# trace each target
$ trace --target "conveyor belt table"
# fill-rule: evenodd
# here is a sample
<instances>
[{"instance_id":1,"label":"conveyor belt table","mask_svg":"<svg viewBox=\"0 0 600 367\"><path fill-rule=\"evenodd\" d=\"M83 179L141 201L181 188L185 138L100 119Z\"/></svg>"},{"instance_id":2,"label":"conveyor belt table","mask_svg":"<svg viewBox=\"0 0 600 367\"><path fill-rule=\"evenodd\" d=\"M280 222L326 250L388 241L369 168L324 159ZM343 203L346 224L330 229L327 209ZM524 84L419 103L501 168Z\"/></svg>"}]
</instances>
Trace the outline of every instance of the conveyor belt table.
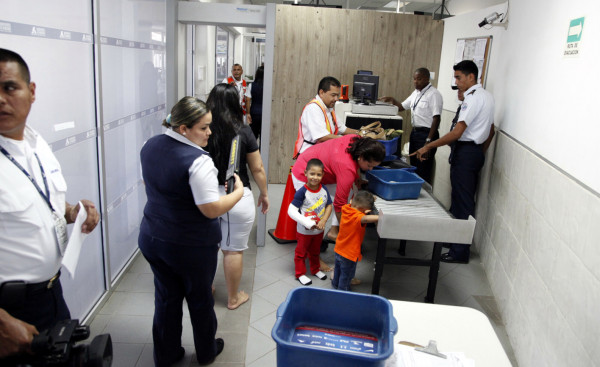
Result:
<instances>
[{"instance_id":1,"label":"conveyor belt table","mask_svg":"<svg viewBox=\"0 0 600 367\"><path fill-rule=\"evenodd\" d=\"M431 193L430 187L425 183L417 199L409 200L398 200L388 201L378 197L375 204L379 213L379 220L377 224L378 243L375 264L375 272L372 287L372 294L379 294L380 283L385 264L429 266L429 280L425 302L433 303L434 299L443 242L471 244L473 237L476 221L472 216L467 220L455 219ZM386 257L387 239L401 240L401 251L406 240L434 242L431 259L421 259L398 257Z\"/></svg>"}]
</instances>

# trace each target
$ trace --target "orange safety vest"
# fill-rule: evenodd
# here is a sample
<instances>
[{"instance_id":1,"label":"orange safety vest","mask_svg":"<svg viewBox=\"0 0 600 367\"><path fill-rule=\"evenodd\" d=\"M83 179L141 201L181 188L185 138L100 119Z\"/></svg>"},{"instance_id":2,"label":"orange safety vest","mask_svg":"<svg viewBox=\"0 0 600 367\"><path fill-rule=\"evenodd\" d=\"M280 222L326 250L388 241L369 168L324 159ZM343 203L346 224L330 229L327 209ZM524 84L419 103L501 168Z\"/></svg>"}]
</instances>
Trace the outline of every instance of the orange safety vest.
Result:
<instances>
[{"instance_id":1,"label":"orange safety vest","mask_svg":"<svg viewBox=\"0 0 600 367\"><path fill-rule=\"evenodd\" d=\"M242 93L241 105L243 112L244 115L246 115L246 109L245 96L247 87L247 83L243 78L242 81L242 88L241 95ZM230 76L227 80L228 80L228 84L230 84L236 87L237 89L237 85L236 82L234 78Z\"/></svg>"},{"instance_id":2,"label":"orange safety vest","mask_svg":"<svg viewBox=\"0 0 600 367\"><path fill-rule=\"evenodd\" d=\"M331 111L332 119L333 119L334 131L332 132L326 109L324 105L320 101L315 98L306 104L299 119L299 126L297 139L294 148L294 154L293 159L296 159L298 156L303 144L307 143L314 146L315 142L310 142L304 139L304 136L302 130L301 118L305 108L312 103L317 104L321 109L324 115L326 127L330 134L338 135L338 130L337 119L334 110Z\"/></svg>"}]
</instances>

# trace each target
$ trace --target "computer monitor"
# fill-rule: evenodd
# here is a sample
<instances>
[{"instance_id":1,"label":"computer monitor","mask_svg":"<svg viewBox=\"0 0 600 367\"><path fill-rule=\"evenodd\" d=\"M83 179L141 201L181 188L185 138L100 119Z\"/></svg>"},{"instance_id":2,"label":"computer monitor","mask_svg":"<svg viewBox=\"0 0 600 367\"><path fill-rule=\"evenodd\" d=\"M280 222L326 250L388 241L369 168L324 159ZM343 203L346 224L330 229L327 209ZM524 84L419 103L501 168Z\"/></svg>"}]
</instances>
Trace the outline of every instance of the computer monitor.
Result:
<instances>
[{"instance_id":1,"label":"computer monitor","mask_svg":"<svg viewBox=\"0 0 600 367\"><path fill-rule=\"evenodd\" d=\"M378 92L379 76L374 75L360 74L355 74L353 80L353 97L357 102L359 101L364 104L367 103L376 103L378 96Z\"/></svg>"}]
</instances>

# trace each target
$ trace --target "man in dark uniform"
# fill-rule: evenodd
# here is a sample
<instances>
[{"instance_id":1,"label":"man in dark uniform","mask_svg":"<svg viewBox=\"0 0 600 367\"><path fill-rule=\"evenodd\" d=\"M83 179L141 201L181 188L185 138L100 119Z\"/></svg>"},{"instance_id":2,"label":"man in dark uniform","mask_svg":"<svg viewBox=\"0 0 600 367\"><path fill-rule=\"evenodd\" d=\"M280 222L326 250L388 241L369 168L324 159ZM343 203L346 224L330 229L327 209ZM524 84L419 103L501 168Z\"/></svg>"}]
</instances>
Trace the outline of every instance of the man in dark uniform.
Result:
<instances>
[{"instance_id":1,"label":"man in dark uniform","mask_svg":"<svg viewBox=\"0 0 600 367\"><path fill-rule=\"evenodd\" d=\"M417 68L413 75L413 84L415 89L409 97L401 103L392 97L382 97L381 100L395 105L399 108L399 112L410 109L412 130L410 136L409 153L413 153L431 141L439 138L439 134L438 129L440 121L440 117L443 106L443 100L441 94L430 82L430 71L425 68ZM433 165L436 149L434 148L421 160L416 159L411 160L411 164L416 166L416 173L427 182L432 184L432 175Z\"/></svg>"},{"instance_id":2,"label":"man in dark uniform","mask_svg":"<svg viewBox=\"0 0 600 367\"><path fill-rule=\"evenodd\" d=\"M465 59L454 66L454 75L458 89L464 93L464 101L460 108L460 112L456 123L451 131L439 139L427 144L413 154L419 159L424 159L426 153L431 149L448 144L452 146L450 163L451 167L450 175L452 190L450 212L458 219L467 219L475 213L475 196L480 172L485 160L484 154L490 144L495 132L493 123L494 107L494 97L478 83L478 69L475 63ZM441 261L455 263L468 263L470 254L470 245L458 244L451 244L449 252L442 255Z\"/></svg>"}]
</instances>

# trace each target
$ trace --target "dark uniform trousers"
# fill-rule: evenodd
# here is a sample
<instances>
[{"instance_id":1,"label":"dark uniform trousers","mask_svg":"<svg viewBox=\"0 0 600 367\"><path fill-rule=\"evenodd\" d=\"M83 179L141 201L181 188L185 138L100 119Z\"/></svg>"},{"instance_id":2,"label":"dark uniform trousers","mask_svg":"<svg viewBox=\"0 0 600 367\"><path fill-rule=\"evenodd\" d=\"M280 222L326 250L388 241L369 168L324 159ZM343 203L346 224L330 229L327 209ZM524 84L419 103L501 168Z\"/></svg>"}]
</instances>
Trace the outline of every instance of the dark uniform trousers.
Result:
<instances>
[{"instance_id":1,"label":"dark uniform trousers","mask_svg":"<svg viewBox=\"0 0 600 367\"><path fill-rule=\"evenodd\" d=\"M434 159L437 149L436 147L428 152L428 159L421 161L415 157L411 157L411 165L416 166L416 174L429 183L432 184L431 176L433 167ZM430 129L423 127L413 127L410 137L409 154L414 153L425 145L425 141L429 135ZM435 140L439 138L439 133L437 130L431 140Z\"/></svg>"},{"instance_id":2,"label":"dark uniform trousers","mask_svg":"<svg viewBox=\"0 0 600 367\"><path fill-rule=\"evenodd\" d=\"M55 280L32 284L23 284L22 291L12 292L8 292L8 285L3 285L0 291L0 306L13 317L33 325L41 332L50 328L60 321L70 318L70 313L63 296L62 286L58 277Z\"/></svg>"},{"instance_id":3,"label":"dark uniform trousers","mask_svg":"<svg viewBox=\"0 0 600 367\"><path fill-rule=\"evenodd\" d=\"M154 352L155 366L169 366L177 361L183 350L181 345L182 327L182 310L184 297L187 302L192 325L197 358L200 363L207 362L215 357L217 349L215 338L217 327L217 320L214 310L214 299L212 293L212 285L217 266L218 245L210 246L184 246L168 242L140 233L139 240L139 246L142 253L149 263L154 274L155 292L155 310L153 326Z\"/></svg>"},{"instance_id":4,"label":"dark uniform trousers","mask_svg":"<svg viewBox=\"0 0 600 367\"><path fill-rule=\"evenodd\" d=\"M451 158L451 166L450 175L452 191L451 196L451 205L450 212L458 219L468 219L469 216L474 216L475 208L475 195L477 188L480 171L484 163L485 158L481 143L479 145L472 142L463 142L457 141L452 149ZM449 255L458 260L468 260L470 253L470 245L458 244L452 244L450 248Z\"/></svg>"}]
</instances>

